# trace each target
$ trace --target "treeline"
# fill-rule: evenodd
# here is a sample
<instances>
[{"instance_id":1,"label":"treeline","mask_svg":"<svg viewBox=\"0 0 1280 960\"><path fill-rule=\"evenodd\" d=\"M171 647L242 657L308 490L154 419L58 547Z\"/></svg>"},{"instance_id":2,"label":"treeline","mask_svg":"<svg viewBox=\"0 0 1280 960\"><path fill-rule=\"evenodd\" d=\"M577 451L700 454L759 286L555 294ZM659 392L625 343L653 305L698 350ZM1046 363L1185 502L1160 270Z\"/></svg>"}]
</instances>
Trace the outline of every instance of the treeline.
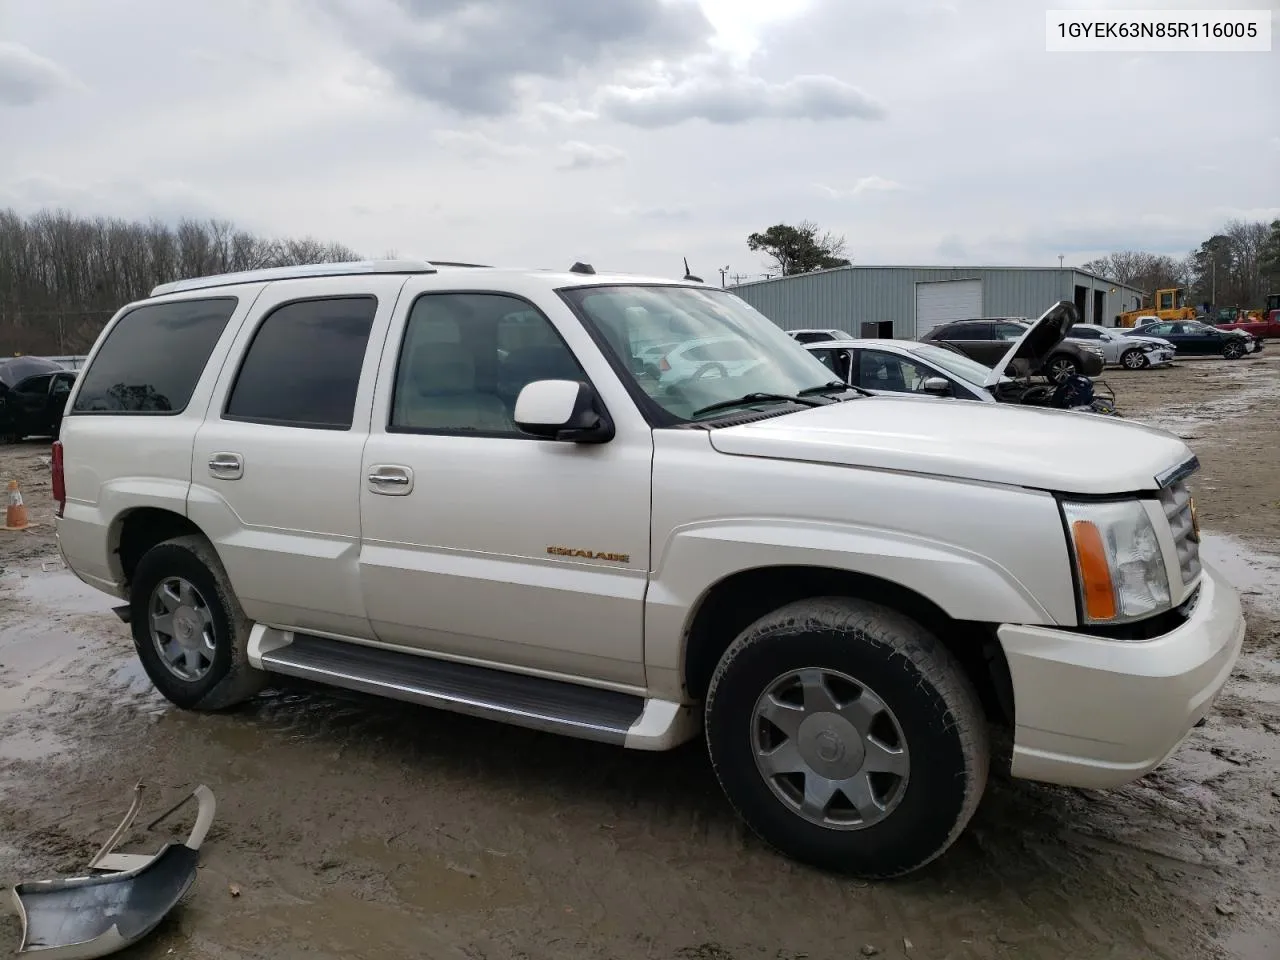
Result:
<instances>
[{"instance_id":1,"label":"treeline","mask_svg":"<svg viewBox=\"0 0 1280 960\"><path fill-rule=\"evenodd\" d=\"M1150 293L1158 289L1179 286L1186 288L1193 305L1209 303L1216 307L1258 308L1263 305L1267 294L1280 292L1280 219L1273 222L1233 220L1183 258L1132 250L1115 252L1084 264L1085 269Z\"/></svg>"},{"instance_id":2,"label":"treeline","mask_svg":"<svg viewBox=\"0 0 1280 960\"><path fill-rule=\"evenodd\" d=\"M143 222L109 218L83 218L61 211L45 211L24 218L12 210L0 210L0 356L81 354L87 350L111 315L123 304L146 295L157 284L183 278L273 266L361 259L357 253L342 245L313 239L267 238L240 229L226 220L183 220L173 226L156 221Z\"/></svg>"}]
</instances>

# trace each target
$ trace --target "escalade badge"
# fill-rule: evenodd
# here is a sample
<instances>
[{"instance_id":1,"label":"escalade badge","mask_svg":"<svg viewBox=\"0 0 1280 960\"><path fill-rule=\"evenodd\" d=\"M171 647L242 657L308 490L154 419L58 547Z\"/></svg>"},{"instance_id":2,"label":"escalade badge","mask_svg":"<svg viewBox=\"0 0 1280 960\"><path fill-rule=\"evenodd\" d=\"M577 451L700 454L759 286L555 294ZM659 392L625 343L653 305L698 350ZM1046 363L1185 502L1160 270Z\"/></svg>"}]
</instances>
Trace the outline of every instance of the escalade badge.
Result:
<instances>
[{"instance_id":1,"label":"escalade badge","mask_svg":"<svg viewBox=\"0 0 1280 960\"><path fill-rule=\"evenodd\" d=\"M606 552L600 552L588 550L557 546L547 546L548 555L596 560L602 560L620 563L630 563L631 559L629 554Z\"/></svg>"}]
</instances>

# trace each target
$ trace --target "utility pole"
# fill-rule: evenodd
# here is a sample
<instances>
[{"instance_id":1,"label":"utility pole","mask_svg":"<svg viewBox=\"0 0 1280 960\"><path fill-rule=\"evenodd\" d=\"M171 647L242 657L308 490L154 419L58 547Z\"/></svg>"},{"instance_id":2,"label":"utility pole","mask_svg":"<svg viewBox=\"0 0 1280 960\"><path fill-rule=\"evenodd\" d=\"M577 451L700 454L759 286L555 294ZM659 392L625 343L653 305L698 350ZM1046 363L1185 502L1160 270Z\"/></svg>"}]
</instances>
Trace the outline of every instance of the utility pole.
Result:
<instances>
[{"instance_id":1,"label":"utility pole","mask_svg":"<svg viewBox=\"0 0 1280 960\"><path fill-rule=\"evenodd\" d=\"M1063 267L1064 255L1058 255L1060 269Z\"/></svg>"},{"instance_id":2,"label":"utility pole","mask_svg":"<svg viewBox=\"0 0 1280 960\"><path fill-rule=\"evenodd\" d=\"M721 277L721 283L722 289L726 285L725 281L730 267L727 265L723 267L717 269Z\"/></svg>"}]
</instances>

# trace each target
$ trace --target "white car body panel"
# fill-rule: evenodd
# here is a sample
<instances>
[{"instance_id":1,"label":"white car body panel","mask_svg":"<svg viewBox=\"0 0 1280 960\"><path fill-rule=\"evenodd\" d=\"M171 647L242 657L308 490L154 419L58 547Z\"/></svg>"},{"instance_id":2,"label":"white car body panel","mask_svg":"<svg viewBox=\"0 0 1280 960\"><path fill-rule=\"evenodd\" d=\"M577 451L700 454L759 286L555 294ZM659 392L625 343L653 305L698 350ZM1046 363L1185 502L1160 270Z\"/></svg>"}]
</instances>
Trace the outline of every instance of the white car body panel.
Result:
<instances>
[{"instance_id":1,"label":"white car body panel","mask_svg":"<svg viewBox=\"0 0 1280 960\"><path fill-rule=\"evenodd\" d=\"M1166 431L1112 418L1083 417L1068 411L1000 404L936 404L928 407L883 395L717 430L710 434L712 447L724 453L954 478L1089 495L1156 489L1155 477L1170 466L1192 456L1185 443ZM1111 464L1104 479L1096 468L1100 459Z\"/></svg>"}]
</instances>

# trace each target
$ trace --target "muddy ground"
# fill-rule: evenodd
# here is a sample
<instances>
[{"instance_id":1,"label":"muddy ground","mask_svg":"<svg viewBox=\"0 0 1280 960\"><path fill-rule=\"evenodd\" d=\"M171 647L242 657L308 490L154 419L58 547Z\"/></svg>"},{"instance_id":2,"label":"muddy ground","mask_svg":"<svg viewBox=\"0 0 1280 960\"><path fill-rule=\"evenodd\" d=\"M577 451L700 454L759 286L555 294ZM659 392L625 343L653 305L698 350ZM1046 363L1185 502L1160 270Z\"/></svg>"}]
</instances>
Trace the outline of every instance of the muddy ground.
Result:
<instances>
[{"instance_id":1,"label":"muddy ground","mask_svg":"<svg viewBox=\"0 0 1280 960\"><path fill-rule=\"evenodd\" d=\"M1107 373L1123 412L1187 436L1204 463L1198 485L1208 554L1245 590L1251 626L1246 654L1213 715L1161 769L1123 790L1092 792L996 780L964 837L933 867L899 882L871 885L826 876L782 860L744 832L721 796L699 743L668 755L637 754L382 701L299 688L273 693L230 715L196 715L171 708L152 691L106 598L78 583L56 561L44 443L0 448L0 481L17 476L35 526L0 537L0 884L80 871L127 809L135 782L146 780L147 812L159 811L200 781L211 786L220 804L195 889L154 936L126 956L202 960L337 958L713 960L846 960L850 958L1132 958L1276 960L1280 952L1280 649L1280 346L1260 360L1187 361L1166 372ZM0 915L0 952L18 945L17 917ZM126 849L158 849L161 837L136 835ZM189 816L163 836L181 837Z\"/></svg>"}]
</instances>

